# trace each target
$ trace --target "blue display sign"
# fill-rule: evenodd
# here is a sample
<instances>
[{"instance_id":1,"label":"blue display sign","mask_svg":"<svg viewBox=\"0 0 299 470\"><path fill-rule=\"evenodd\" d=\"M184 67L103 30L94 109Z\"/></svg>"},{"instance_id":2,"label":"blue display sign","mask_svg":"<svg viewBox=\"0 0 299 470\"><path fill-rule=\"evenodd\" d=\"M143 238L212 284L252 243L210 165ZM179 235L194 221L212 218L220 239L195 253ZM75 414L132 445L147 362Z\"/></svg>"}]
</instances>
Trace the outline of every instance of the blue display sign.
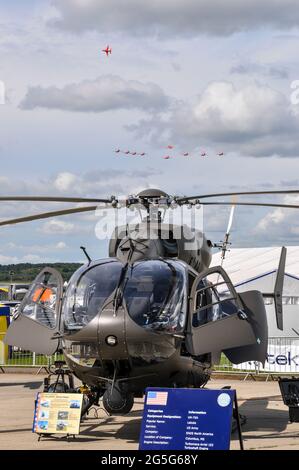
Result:
<instances>
[{"instance_id":1,"label":"blue display sign","mask_svg":"<svg viewBox=\"0 0 299 470\"><path fill-rule=\"evenodd\" d=\"M229 450L230 446L231 425L235 390L181 389L159 388L147 388L146 393L139 447L140 450Z\"/></svg>"}]
</instances>

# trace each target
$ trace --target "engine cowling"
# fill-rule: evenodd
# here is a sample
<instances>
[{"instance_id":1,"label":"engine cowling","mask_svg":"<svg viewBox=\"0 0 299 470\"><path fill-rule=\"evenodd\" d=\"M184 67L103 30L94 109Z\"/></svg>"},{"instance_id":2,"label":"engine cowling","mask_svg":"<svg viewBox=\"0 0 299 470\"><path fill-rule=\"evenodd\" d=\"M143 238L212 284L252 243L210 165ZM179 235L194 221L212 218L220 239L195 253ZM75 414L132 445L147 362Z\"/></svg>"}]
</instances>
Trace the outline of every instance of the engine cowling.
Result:
<instances>
[{"instance_id":1,"label":"engine cowling","mask_svg":"<svg viewBox=\"0 0 299 470\"><path fill-rule=\"evenodd\" d=\"M170 225L152 221L150 222L143 222L130 226L122 226L116 227L111 238L109 246L109 256L113 257L117 257L120 261L132 263L142 259L169 258L176 258L185 262L196 270L201 271L209 267L212 258L211 251L212 244L201 231L192 229L185 225Z\"/></svg>"}]
</instances>

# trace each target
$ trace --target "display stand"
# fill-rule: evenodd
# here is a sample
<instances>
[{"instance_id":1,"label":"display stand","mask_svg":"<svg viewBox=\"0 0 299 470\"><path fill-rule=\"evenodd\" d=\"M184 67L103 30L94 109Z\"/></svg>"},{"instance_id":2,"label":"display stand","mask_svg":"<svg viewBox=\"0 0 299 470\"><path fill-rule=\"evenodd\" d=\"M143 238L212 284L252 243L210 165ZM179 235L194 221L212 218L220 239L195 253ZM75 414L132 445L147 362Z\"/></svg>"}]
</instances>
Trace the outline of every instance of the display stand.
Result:
<instances>
[{"instance_id":1,"label":"display stand","mask_svg":"<svg viewBox=\"0 0 299 470\"><path fill-rule=\"evenodd\" d=\"M50 372L48 376L44 380L44 391L47 392L51 390L53 392L58 392L70 390L70 391L74 390L74 380L72 372L67 368L65 368L65 361L55 361L54 366L54 370L51 370L52 366L50 368ZM51 379L55 376L55 380L51 383ZM66 379L68 379L68 384L66 380Z\"/></svg>"},{"instance_id":2,"label":"display stand","mask_svg":"<svg viewBox=\"0 0 299 470\"><path fill-rule=\"evenodd\" d=\"M53 391L51 392L38 392L35 403L35 407L32 431L39 436L38 440L47 435L62 435L67 437L68 440L70 436L79 435L82 410L83 394L79 393L66 393Z\"/></svg>"},{"instance_id":3,"label":"display stand","mask_svg":"<svg viewBox=\"0 0 299 470\"><path fill-rule=\"evenodd\" d=\"M152 451L181 450L230 450L231 433L237 430L240 449L244 451L244 446L241 425L242 416L240 416L236 392L228 386L223 389L168 388L152 387L146 388L146 393L139 442L139 449ZM233 430L233 423L237 424Z\"/></svg>"},{"instance_id":4,"label":"display stand","mask_svg":"<svg viewBox=\"0 0 299 470\"><path fill-rule=\"evenodd\" d=\"M74 434L66 434L65 436L61 436L61 438L66 438L67 442L70 442L70 437L72 437L75 441L76 435ZM38 441L39 443L43 436L44 437L48 437L53 435L55 433L49 434L42 434L38 433Z\"/></svg>"},{"instance_id":5,"label":"display stand","mask_svg":"<svg viewBox=\"0 0 299 470\"><path fill-rule=\"evenodd\" d=\"M244 446L241 426L247 422L246 417L242 415L240 415L239 410L237 397L237 393L236 390L234 395L233 410L233 418L236 422L237 426L238 438L239 438L240 450L244 450ZM221 388L224 390L230 390L232 386L226 386ZM241 416L243 420L243 423L241 423Z\"/></svg>"},{"instance_id":6,"label":"display stand","mask_svg":"<svg viewBox=\"0 0 299 470\"><path fill-rule=\"evenodd\" d=\"M234 403L233 414L233 418L236 420L237 426L238 435L240 447L240 450L244 450L244 446L242 433L240 416L239 411L237 398L237 394L235 392Z\"/></svg>"}]
</instances>

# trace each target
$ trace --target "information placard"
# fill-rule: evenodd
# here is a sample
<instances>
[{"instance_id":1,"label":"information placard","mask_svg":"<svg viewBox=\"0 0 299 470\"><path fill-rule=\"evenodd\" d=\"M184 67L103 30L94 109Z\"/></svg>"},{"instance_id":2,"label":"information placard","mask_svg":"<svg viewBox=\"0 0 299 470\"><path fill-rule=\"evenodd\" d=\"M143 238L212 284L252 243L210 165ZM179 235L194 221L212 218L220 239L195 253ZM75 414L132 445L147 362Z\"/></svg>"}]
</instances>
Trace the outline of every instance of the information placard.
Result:
<instances>
[{"instance_id":1,"label":"information placard","mask_svg":"<svg viewBox=\"0 0 299 470\"><path fill-rule=\"evenodd\" d=\"M35 411L32 431L36 433L42 434L55 433L76 435L74 434L79 434L81 414L83 395L78 393L38 393L35 405Z\"/></svg>"},{"instance_id":2,"label":"information placard","mask_svg":"<svg viewBox=\"0 0 299 470\"><path fill-rule=\"evenodd\" d=\"M235 390L180 389L160 388L148 388L146 392L142 424L139 446L140 450L229 450L230 445L231 425Z\"/></svg>"}]
</instances>

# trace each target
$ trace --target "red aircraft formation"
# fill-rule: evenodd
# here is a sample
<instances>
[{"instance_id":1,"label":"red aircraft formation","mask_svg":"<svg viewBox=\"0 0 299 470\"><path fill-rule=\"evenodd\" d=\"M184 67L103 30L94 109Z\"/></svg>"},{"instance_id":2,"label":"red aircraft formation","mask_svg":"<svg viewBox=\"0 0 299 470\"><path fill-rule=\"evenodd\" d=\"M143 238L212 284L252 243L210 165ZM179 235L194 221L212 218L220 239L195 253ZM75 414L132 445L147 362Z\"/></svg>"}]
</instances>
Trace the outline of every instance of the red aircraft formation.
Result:
<instances>
[{"instance_id":1,"label":"red aircraft formation","mask_svg":"<svg viewBox=\"0 0 299 470\"><path fill-rule=\"evenodd\" d=\"M144 156L147 154L144 152L139 153L135 151L125 150L125 151L118 148L115 151L116 155L121 153L128 156L128 155L135 156ZM172 153L168 154L163 155L161 158L165 160L169 160L175 157ZM202 151L200 154L201 157L207 157L208 155L206 151ZM183 152L181 155L185 157L191 156L190 152ZM169 150L173 150L175 146L171 145L167 145L166 149ZM225 152L221 151L216 154L220 157L224 156L224 153Z\"/></svg>"},{"instance_id":2,"label":"red aircraft formation","mask_svg":"<svg viewBox=\"0 0 299 470\"><path fill-rule=\"evenodd\" d=\"M174 157L174 155L166 155L162 156L163 159L168 160ZM202 151L200 154L201 157L206 157L209 155L205 152L207 151ZM181 155L185 157L191 156L192 155L188 152L183 152ZM174 145L167 145L167 147L165 147L169 150L173 150L174 149ZM224 151L223 153L222 151L217 153L217 156L224 156Z\"/></svg>"},{"instance_id":3,"label":"red aircraft formation","mask_svg":"<svg viewBox=\"0 0 299 470\"><path fill-rule=\"evenodd\" d=\"M118 148L118 149L115 150L115 153L118 154L123 153L121 154L136 156L144 156L147 154L144 152L139 153L135 151L132 152L129 150L124 151Z\"/></svg>"}]
</instances>

